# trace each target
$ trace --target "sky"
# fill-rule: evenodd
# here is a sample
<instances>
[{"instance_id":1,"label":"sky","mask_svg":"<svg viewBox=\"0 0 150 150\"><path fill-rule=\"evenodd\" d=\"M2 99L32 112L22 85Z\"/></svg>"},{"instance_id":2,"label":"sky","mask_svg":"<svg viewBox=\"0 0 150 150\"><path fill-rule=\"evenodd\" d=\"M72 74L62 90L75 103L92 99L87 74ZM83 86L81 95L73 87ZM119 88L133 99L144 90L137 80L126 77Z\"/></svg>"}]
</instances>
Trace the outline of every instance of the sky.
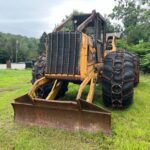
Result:
<instances>
[{"instance_id":1,"label":"sky","mask_svg":"<svg viewBox=\"0 0 150 150\"><path fill-rule=\"evenodd\" d=\"M96 11L101 13L102 15L111 13L114 6L114 0L0 0L0 32L16 34L18 34L30 37L34 37L39 38L42 34L44 31L48 33L53 31L52 30L54 29L55 25L60 23L65 16L71 14L74 10L78 10L79 12L90 13L91 13L94 8Z\"/></svg>"}]
</instances>

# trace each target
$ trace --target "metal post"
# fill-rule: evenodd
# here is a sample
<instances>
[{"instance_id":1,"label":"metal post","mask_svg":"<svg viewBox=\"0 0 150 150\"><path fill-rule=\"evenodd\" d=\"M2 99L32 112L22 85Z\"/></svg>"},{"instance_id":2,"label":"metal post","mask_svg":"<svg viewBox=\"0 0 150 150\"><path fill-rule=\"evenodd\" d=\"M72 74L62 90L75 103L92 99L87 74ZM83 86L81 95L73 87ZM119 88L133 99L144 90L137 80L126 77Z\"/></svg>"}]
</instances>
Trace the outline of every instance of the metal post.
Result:
<instances>
[{"instance_id":1,"label":"metal post","mask_svg":"<svg viewBox=\"0 0 150 150\"><path fill-rule=\"evenodd\" d=\"M16 40L16 62L17 64L17 60L18 48L18 40Z\"/></svg>"}]
</instances>

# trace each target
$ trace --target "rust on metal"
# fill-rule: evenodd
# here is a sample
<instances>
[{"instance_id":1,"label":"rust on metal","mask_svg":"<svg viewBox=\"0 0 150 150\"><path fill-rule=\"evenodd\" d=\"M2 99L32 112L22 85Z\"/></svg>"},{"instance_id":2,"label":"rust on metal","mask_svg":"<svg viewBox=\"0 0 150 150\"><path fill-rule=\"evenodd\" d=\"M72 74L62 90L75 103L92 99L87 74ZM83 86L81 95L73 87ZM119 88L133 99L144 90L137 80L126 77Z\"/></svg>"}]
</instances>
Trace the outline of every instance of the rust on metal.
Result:
<instances>
[{"instance_id":1,"label":"rust on metal","mask_svg":"<svg viewBox=\"0 0 150 150\"><path fill-rule=\"evenodd\" d=\"M67 77L67 80L76 81L82 80L81 81L83 80L80 75L71 75L63 74L65 75L61 74L45 74L46 79L47 78L56 79L66 80Z\"/></svg>"},{"instance_id":2,"label":"rust on metal","mask_svg":"<svg viewBox=\"0 0 150 150\"><path fill-rule=\"evenodd\" d=\"M108 111L102 108L89 103L81 99L77 101L71 101L55 100L47 101L43 99L35 99L34 102L31 101L29 96L27 94L25 95L20 97L16 99L14 103L12 103L14 109L15 115L14 115L16 123L17 122L42 126L46 126L52 128L58 128L70 130L74 131L78 131L82 130L87 131L94 133L100 131L105 134L111 134L111 113Z\"/></svg>"},{"instance_id":3,"label":"rust on metal","mask_svg":"<svg viewBox=\"0 0 150 150\"><path fill-rule=\"evenodd\" d=\"M77 27L77 31L82 31L93 19L96 15L96 11L94 10L93 10L91 15Z\"/></svg>"}]
</instances>

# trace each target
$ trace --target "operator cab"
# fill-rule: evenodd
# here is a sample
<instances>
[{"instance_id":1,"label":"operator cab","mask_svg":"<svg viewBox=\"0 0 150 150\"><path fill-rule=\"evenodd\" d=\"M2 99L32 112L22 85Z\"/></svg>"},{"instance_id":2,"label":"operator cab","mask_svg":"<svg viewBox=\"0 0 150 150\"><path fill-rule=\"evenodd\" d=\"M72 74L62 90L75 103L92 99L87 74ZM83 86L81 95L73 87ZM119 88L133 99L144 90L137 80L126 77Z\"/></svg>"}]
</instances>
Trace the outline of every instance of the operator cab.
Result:
<instances>
[{"instance_id":1,"label":"operator cab","mask_svg":"<svg viewBox=\"0 0 150 150\"><path fill-rule=\"evenodd\" d=\"M73 31L80 31L86 34L90 37L90 40L93 46L94 47L96 48L98 53L100 53L96 55L100 57L98 58L97 58L100 63L101 60L100 55L103 56L104 56L104 50L106 46L105 44L106 42L106 24L105 19L99 14L94 11L92 12L93 16L90 15L92 14L87 14L73 15L72 18L72 23Z\"/></svg>"}]
</instances>

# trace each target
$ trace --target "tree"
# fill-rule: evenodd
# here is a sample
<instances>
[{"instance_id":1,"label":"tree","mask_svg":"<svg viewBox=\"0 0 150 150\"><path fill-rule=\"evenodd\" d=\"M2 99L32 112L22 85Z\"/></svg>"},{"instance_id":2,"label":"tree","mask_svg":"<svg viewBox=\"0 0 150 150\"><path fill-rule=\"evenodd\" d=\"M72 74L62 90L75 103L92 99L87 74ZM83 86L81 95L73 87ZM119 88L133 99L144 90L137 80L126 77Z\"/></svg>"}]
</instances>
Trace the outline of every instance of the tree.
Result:
<instances>
[{"instance_id":1,"label":"tree","mask_svg":"<svg viewBox=\"0 0 150 150\"><path fill-rule=\"evenodd\" d=\"M112 19L116 19L122 22L124 30L123 33L123 38L117 41L117 48L120 49L125 49L127 50L138 54L140 58L141 62L141 69L145 72L150 72L150 66L149 68L150 62L150 55L149 57L150 51L150 8L149 10L150 5L150 1L148 0L114 0L116 1L116 5L113 10L113 11L110 15L110 16Z\"/></svg>"},{"instance_id":2,"label":"tree","mask_svg":"<svg viewBox=\"0 0 150 150\"><path fill-rule=\"evenodd\" d=\"M150 10L148 9L149 1L143 0L114 0L116 1L116 5L113 9L112 15L111 13L110 16L113 19L121 20L124 26L124 34L126 37L129 44L137 44L141 41L147 42L149 40L150 24Z\"/></svg>"},{"instance_id":3,"label":"tree","mask_svg":"<svg viewBox=\"0 0 150 150\"><path fill-rule=\"evenodd\" d=\"M9 61L10 57L8 52L4 50L0 50L0 63L5 64L8 59Z\"/></svg>"},{"instance_id":4,"label":"tree","mask_svg":"<svg viewBox=\"0 0 150 150\"><path fill-rule=\"evenodd\" d=\"M113 24L110 20L111 18L110 17L105 15L104 18L105 16L106 26L106 33L111 33L118 32L122 32L123 30L120 24L114 23Z\"/></svg>"},{"instance_id":5,"label":"tree","mask_svg":"<svg viewBox=\"0 0 150 150\"><path fill-rule=\"evenodd\" d=\"M141 11L141 9L140 5L136 5L136 4L135 0L114 0L118 3L117 4L113 9L113 13L110 15L113 20L114 18L118 20L121 20L125 28L128 28L130 26L134 26L136 25L138 21L138 17Z\"/></svg>"},{"instance_id":6,"label":"tree","mask_svg":"<svg viewBox=\"0 0 150 150\"><path fill-rule=\"evenodd\" d=\"M40 54L46 50L46 47L45 46L47 35L45 31L40 38L39 42L40 40L39 45L39 52Z\"/></svg>"},{"instance_id":7,"label":"tree","mask_svg":"<svg viewBox=\"0 0 150 150\"><path fill-rule=\"evenodd\" d=\"M32 38L28 38L24 36L19 35L15 35L9 34L0 33L0 50L2 51L1 53L1 57L0 59L3 59L3 57L5 58L4 59L3 61L6 60L5 55L9 55L9 59L13 62L15 62L16 58L16 47L17 45L18 53L17 55L18 61L29 61L36 58L39 52L39 46L38 48L39 40L39 39ZM16 41L18 41L18 43L16 46ZM0 63L2 62L1 60Z\"/></svg>"}]
</instances>

